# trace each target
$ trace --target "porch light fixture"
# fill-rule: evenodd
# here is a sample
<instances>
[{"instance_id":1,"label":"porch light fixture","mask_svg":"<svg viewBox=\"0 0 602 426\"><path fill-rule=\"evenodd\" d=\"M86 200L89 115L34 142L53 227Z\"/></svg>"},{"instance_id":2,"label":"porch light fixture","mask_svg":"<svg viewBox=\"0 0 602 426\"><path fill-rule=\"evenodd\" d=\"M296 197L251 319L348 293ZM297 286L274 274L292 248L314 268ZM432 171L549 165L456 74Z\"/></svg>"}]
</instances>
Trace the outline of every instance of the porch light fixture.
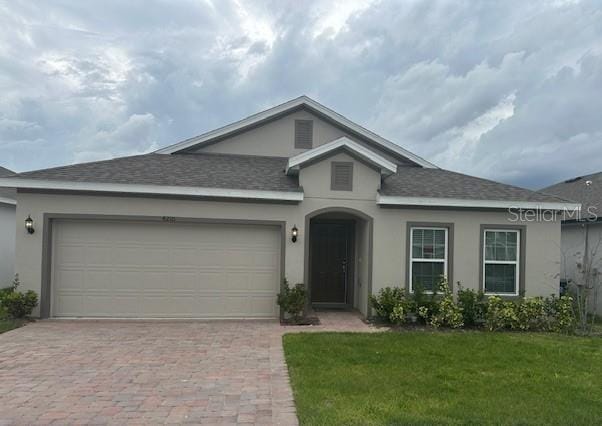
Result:
<instances>
[{"instance_id":1,"label":"porch light fixture","mask_svg":"<svg viewBox=\"0 0 602 426\"><path fill-rule=\"evenodd\" d=\"M291 238L291 239L294 244L297 240L298 233L298 229L295 224L292 229L291 232L292 237Z\"/></svg>"},{"instance_id":2,"label":"porch light fixture","mask_svg":"<svg viewBox=\"0 0 602 426\"><path fill-rule=\"evenodd\" d=\"M29 234L33 234L35 231L34 226L33 228L34 222L30 215L29 214L27 218L25 221L25 227L27 231Z\"/></svg>"}]
</instances>

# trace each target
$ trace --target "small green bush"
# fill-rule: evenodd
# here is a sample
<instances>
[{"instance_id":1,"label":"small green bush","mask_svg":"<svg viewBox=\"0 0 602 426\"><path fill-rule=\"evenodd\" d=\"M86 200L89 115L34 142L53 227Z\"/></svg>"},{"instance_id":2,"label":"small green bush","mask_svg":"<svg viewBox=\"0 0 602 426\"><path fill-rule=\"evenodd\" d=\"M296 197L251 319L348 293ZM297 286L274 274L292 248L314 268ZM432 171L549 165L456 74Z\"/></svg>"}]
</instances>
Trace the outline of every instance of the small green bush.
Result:
<instances>
[{"instance_id":1,"label":"small green bush","mask_svg":"<svg viewBox=\"0 0 602 426\"><path fill-rule=\"evenodd\" d=\"M405 323L406 321L406 317L407 313L403 303L400 303L394 307L392 312L389 317L389 320L391 323L400 325Z\"/></svg>"},{"instance_id":2,"label":"small green bush","mask_svg":"<svg viewBox=\"0 0 602 426\"><path fill-rule=\"evenodd\" d=\"M429 294L426 293L423 286L418 282L413 288L413 292L407 300L407 311L409 312L416 313L418 317L426 324L429 323L433 315L437 313L439 307L438 302L438 295L437 290Z\"/></svg>"},{"instance_id":3,"label":"small green bush","mask_svg":"<svg viewBox=\"0 0 602 426\"><path fill-rule=\"evenodd\" d=\"M13 318L19 319L29 316L38 303L38 297L36 292L29 290L24 293L17 291L10 293L3 298L3 305L7 313Z\"/></svg>"},{"instance_id":4,"label":"small green bush","mask_svg":"<svg viewBox=\"0 0 602 426\"><path fill-rule=\"evenodd\" d=\"M518 318L516 314L515 304L511 301L504 301L500 296L489 296L487 303L486 326L489 331L495 331L507 328L516 328L516 324L518 324Z\"/></svg>"},{"instance_id":5,"label":"small green bush","mask_svg":"<svg viewBox=\"0 0 602 426\"><path fill-rule=\"evenodd\" d=\"M481 326L485 321L486 304L484 292L478 291L463 288L459 282L457 285L458 289L457 293L458 303L462 310L463 321L465 326Z\"/></svg>"},{"instance_id":6,"label":"small green bush","mask_svg":"<svg viewBox=\"0 0 602 426\"><path fill-rule=\"evenodd\" d=\"M447 280L443 279L439 285L439 290L443 296L437 301L437 309L430 319L430 324L436 328L441 326L445 326L453 328L459 328L464 325L462 312L462 308L454 302L453 296L448 284Z\"/></svg>"},{"instance_id":7,"label":"small green bush","mask_svg":"<svg viewBox=\"0 0 602 426\"><path fill-rule=\"evenodd\" d=\"M566 296L557 297L553 295L551 298L545 299L544 305L548 320L547 329L550 331L561 333L570 333L574 332L577 324L577 320L575 311L573 307L573 300L571 296Z\"/></svg>"},{"instance_id":8,"label":"small green bush","mask_svg":"<svg viewBox=\"0 0 602 426\"><path fill-rule=\"evenodd\" d=\"M20 319L29 316L38 303L38 294L31 290L24 293L20 292L17 290L20 285L18 273L9 287L0 289L0 317L11 317L16 319Z\"/></svg>"},{"instance_id":9,"label":"small green bush","mask_svg":"<svg viewBox=\"0 0 602 426\"><path fill-rule=\"evenodd\" d=\"M532 297L523 299L515 303L516 318L517 318L516 324L513 327L523 331L530 331L545 330L547 323L547 315L545 309L544 299L540 297Z\"/></svg>"},{"instance_id":10,"label":"small green bush","mask_svg":"<svg viewBox=\"0 0 602 426\"><path fill-rule=\"evenodd\" d=\"M377 295L371 295L369 299L370 305L375 311L377 317L383 321L388 322L394 322L398 323L399 320L396 314L393 321L392 317L395 308L404 305L405 301L405 294L404 290L398 287L384 287L379 291ZM403 307L400 309L405 310Z\"/></svg>"},{"instance_id":11,"label":"small green bush","mask_svg":"<svg viewBox=\"0 0 602 426\"><path fill-rule=\"evenodd\" d=\"M0 305L2 305L3 301L6 297L7 296L15 291L19 287L20 283L19 277L18 274L16 274L10 286L3 288L0 289Z\"/></svg>"},{"instance_id":12,"label":"small green bush","mask_svg":"<svg viewBox=\"0 0 602 426\"><path fill-rule=\"evenodd\" d=\"M284 278L282 292L277 295L277 302L284 312L292 316L296 321L303 317L306 301L306 290L304 284L299 283L292 287L289 284L286 278Z\"/></svg>"}]
</instances>

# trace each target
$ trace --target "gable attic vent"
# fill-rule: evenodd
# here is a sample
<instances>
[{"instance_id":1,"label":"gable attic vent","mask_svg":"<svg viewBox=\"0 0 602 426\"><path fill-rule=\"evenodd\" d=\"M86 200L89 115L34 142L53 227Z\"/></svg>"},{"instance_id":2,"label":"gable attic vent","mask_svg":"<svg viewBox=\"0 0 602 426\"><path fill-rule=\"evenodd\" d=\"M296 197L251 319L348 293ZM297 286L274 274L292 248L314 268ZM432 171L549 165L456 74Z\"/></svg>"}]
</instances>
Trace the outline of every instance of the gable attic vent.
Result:
<instances>
[{"instance_id":1,"label":"gable attic vent","mask_svg":"<svg viewBox=\"0 0 602 426\"><path fill-rule=\"evenodd\" d=\"M295 128L294 143L294 147L300 149L311 149L313 145L313 120L295 120Z\"/></svg>"},{"instance_id":2,"label":"gable attic vent","mask_svg":"<svg viewBox=\"0 0 602 426\"><path fill-rule=\"evenodd\" d=\"M331 162L331 190L340 191L352 191L353 173L353 162Z\"/></svg>"}]
</instances>

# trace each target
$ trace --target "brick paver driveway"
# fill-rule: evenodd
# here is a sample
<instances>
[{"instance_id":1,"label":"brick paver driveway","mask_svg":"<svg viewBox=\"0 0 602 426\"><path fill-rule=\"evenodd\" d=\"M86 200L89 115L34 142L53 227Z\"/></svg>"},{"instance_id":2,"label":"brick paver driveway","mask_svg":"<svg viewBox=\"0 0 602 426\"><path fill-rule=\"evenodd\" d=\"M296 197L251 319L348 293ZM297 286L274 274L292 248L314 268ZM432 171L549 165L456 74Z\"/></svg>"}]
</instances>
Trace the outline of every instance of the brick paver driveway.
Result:
<instances>
[{"instance_id":1,"label":"brick paver driveway","mask_svg":"<svg viewBox=\"0 0 602 426\"><path fill-rule=\"evenodd\" d=\"M282 351L281 336L285 328L272 321L146 321L41 321L0 335L0 424L100 424L217 423L296 424L297 420Z\"/></svg>"}]
</instances>

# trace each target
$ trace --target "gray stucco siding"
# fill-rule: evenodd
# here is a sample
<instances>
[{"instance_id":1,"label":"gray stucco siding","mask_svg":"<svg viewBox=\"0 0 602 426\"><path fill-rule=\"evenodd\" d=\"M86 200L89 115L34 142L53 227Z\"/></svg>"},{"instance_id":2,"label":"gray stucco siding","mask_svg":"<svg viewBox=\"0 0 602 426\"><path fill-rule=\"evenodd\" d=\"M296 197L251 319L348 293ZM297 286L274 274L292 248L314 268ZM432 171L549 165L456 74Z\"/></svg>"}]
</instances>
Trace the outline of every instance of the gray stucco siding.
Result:
<instances>
[{"instance_id":1,"label":"gray stucco siding","mask_svg":"<svg viewBox=\"0 0 602 426\"><path fill-rule=\"evenodd\" d=\"M16 225L15 220L15 206L7 204L0 203L0 288L6 287L12 282L14 275L15 249L15 229Z\"/></svg>"},{"instance_id":2,"label":"gray stucco siding","mask_svg":"<svg viewBox=\"0 0 602 426\"><path fill-rule=\"evenodd\" d=\"M366 199L362 196L357 199L345 198L336 199L323 197L319 190L314 197L308 197L298 205L287 205L185 200L168 200L157 198L134 198L26 193L18 193L17 221L30 215L35 220L36 233L30 236L23 227L18 227L16 242L16 271L20 274L24 289L30 289L40 292L42 279L43 218L45 214L73 214L199 218L204 219L255 220L285 222L285 246L284 273L290 282L303 282L304 276L305 230L305 217L318 210L329 208L346 208L360 211L373 219L372 288L373 293L385 286L405 286L407 222L435 222L452 223L454 227L453 252L453 278L455 282L460 281L464 287L478 289L480 265L480 224L508 224L508 218L506 212L492 211L397 209L386 209L378 207L373 200ZM527 228L525 278L526 296L557 294L560 269L560 223L523 223ZM290 231L294 224L299 228L299 237L296 243L291 242ZM366 304L365 295L356 298ZM366 235L359 235L361 239L366 240ZM324 190L330 185L326 182Z\"/></svg>"}]
</instances>

